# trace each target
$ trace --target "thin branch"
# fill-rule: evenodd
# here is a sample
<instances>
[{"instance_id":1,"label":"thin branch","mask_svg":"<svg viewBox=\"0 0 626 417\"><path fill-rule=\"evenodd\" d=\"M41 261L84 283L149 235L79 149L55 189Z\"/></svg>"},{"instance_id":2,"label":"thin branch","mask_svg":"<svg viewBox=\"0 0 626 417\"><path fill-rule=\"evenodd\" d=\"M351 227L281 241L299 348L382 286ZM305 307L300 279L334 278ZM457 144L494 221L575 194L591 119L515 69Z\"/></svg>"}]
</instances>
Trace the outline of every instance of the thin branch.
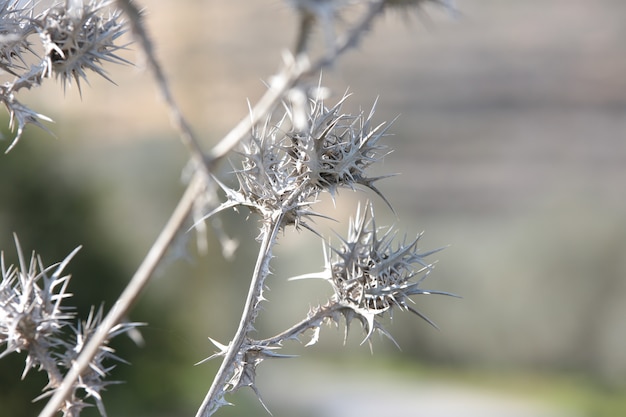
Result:
<instances>
[{"instance_id":1,"label":"thin branch","mask_svg":"<svg viewBox=\"0 0 626 417\"><path fill-rule=\"evenodd\" d=\"M333 316L339 311L346 308L346 307L336 303L329 303L329 304L319 308L313 314L297 323L288 329L272 337L254 342L255 345L263 347L274 346L279 345L286 340L295 339L308 330L320 327L324 319Z\"/></svg>"},{"instance_id":2,"label":"thin branch","mask_svg":"<svg viewBox=\"0 0 626 417\"><path fill-rule=\"evenodd\" d=\"M173 98L165 76L154 54L152 44L142 24L140 12L131 0L117 0L117 4L129 17L133 31L139 39L159 88L164 97L183 142L189 148L204 175L211 172L215 167L283 97L285 93L303 78L316 73L333 62L348 49L356 45L373 20L383 10L384 0L373 1L360 20L341 38L337 39L335 49L312 64L302 56L288 63L275 79L270 88L246 117L217 144L213 148L206 159L190 127ZM53 417L69 394L74 383L85 371L112 328L119 323L130 309L148 281L193 207L194 200L202 189L207 176L196 173L171 217L118 300L89 342L84 348L62 383L41 412L38 417ZM218 388L222 390L232 369L233 361L242 345L256 315L258 300L271 258L270 253L282 220L282 214L274 222L271 230L265 233L239 328L210 389L197 413L198 417L208 417L220 406L216 403Z\"/></svg>"},{"instance_id":3,"label":"thin branch","mask_svg":"<svg viewBox=\"0 0 626 417\"><path fill-rule=\"evenodd\" d=\"M327 55L322 57L312 65L304 55L300 55L286 62L284 69L274 78L268 90L255 107L251 109L250 114L239 122L222 140L213 147L208 157L209 168L213 167L231 151L250 131L257 124L272 110L283 97L285 93L305 77L317 73L323 68L331 64L343 53L357 44L363 34L367 31L374 19L383 9L384 0L378 0L369 4L369 7L360 20L348 31L344 37L337 39L335 47ZM225 356L212 384L195 417L209 417L225 403L223 397L228 379L233 371L234 362L256 317L258 300L267 274L271 257L271 249L282 222L282 213L264 234L263 239L240 324L233 340L228 346Z\"/></svg>"},{"instance_id":4,"label":"thin branch","mask_svg":"<svg viewBox=\"0 0 626 417\"><path fill-rule=\"evenodd\" d=\"M129 283L97 330L83 349L62 383L40 413L38 417L52 417L56 414L71 391L75 382L88 368L91 361L103 343L109 336L110 331L125 317L136 300L151 278L153 273L193 208L193 204L198 194L202 189L205 180L203 174L197 173L192 179L173 213Z\"/></svg>"},{"instance_id":5,"label":"thin branch","mask_svg":"<svg viewBox=\"0 0 626 417\"><path fill-rule=\"evenodd\" d=\"M139 39L148 60L148 64L154 73L158 86L169 108L176 126L180 132L182 141L190 150L199 164L208 172L212 171L213 167L217 163L248 134L252 127L256 124L281 100L285 93L303 78L318 73L321 69L330 65L341 55L357 43L370 26L374 19L384 9L384 0L378 0L370 3L368 9L361 18L344 36L337 39L334 47L327 55L320 58L312 65L304 56L300 56L285 67L276 77L270 88L251 111L249 115L244 118L219 142L213 147L206 160L198 142L186 120L183 116L171 93L167 80L154 54L154 49L142 22L141 12L131 0L117 0L117 4L126 14L129 18L133 32Z\"/></svg>"},{"instance_id":6,"label":"thin branch","mask_svg":"<svg viewBox=\"0 0 626 417\"><path fill-rule=\"evenodd\" d=\"M204 155L199 142L175 100L164 72L156 57L153 45L143 22L142 14L132 0L116 0L118 6L126 15L129 19L131 28L134 35L139 41L141 48L147 59L148 66L153 73L158 88L169 109L171 118L175 128L179 131L180 137L183 143L189 150L198 166L208 175L210 170L204 159Z\"/></svg>"},{"instance_id":7,"label":"thin branch","mask_svg":"<svg viewBox=\"0 0 626 417\"><path fill-rule=\"evenodd\" d=\"M269 263L272 257L271 249L274 244L283 220L283 214L278 214L264 225L265 229L250 285L249 290L239 326L232 341L228 346L221 365L208 392L195 417L208 417L220 408L225 386L232 373L235 360L252 326L259 307L259 303L265 280L269 272Z\"/></svg>"},{"instance_id":8,"label":"thin branch","mask_svg":"<svg viewBox=\"0 0 626 417\"><path fill-rule=\"evenodd\" d=\"M357 45L362 36L370 26L374 19L384 9L384 0L378 0L369 4L368 8L361 18L344 36L337 39L334 47L327 55L323 56L311 65L305 55L299 55L290 62L286 63L284 69L275 76L268 90L246 117L241 120L222 140L213 147L208 157L208 163L210 167L218 162L246 136L253 126L260 122L278 103L283 97L285 93L305 77L318 74L320 70L330 65L342 54L352 47Z\"/></svg>"}]
</instances>

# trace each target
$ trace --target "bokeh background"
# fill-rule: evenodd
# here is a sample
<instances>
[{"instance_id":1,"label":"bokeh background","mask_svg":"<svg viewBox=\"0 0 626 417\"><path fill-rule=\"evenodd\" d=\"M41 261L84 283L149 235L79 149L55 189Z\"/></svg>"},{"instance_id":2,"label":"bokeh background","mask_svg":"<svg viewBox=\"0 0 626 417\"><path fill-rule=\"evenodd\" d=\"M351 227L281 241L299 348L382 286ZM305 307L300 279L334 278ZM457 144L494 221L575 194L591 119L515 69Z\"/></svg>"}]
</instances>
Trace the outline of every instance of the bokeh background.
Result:
<instances>
[{"instance_id":1,"label":"bokeh background","mask_svg":"<svg viewBox=\"0 0 626 417\"><path fill-rule=\"evenodd\" d=\"M373 338L373 356L355 325L344 347L342 329L324 328L320 344L307 348L294 343L285 349L302 357L259 366L259 388L273 415L326 416L376 415L537 417L626 415L626 118L626 3L616 0L458 0L456 18L433 6L412 13L389 11L358 47L322 76L338 100L347 87L353 94L346 109L368 109L378 96L377 121L398 118L386 143L394 150L376 172L401 174L378 184L396 210L397 218L378 198L365 192L340 191L336 207L324 200L318 210L345 220L360 200L373 198L381 224L392 223L410 236L425 230L422 248L450 247L437 254L438 265L423 286L457 293L464 298L419 298L417 307L439 325L440 331L409 315L396 314L388 327L402 349L383 339ZM49 126L56 138L31 126L16 149L0 158L0 242L8 260L16 260L12 232L18 233L25 251L37 250L47 264L63 259L76 245L84 247L69 267L78 312L86 315L91 304L111 306L165 222L182 191L181 173L188 159L148 74L132 45L125 54L137 67L108 67L116 86L94 76L81 92L50 83L23 96L24 101L57 122ZM110 387L104 398L110 416L156 416L193 415L209 386L218 363L192 366L215 350L206 337L226 343L235 330L256 252L256 222L225 212L224 228L242 242L234 261L222 260L218 241L210 236L208 256L198 257L192 241L184 258L172 256L164 263L130 318L150 323L143 330L147 346L139 348L123 338L113 344L133 366L119 365L113 376L127 383ZM292 46L297 21L286 3L278 0L248 1L144 1L147 22L176 97L207 149L247 113L246 99L256 102L265 89L263 82L276 70L283 50ZM260 333L270 335L303 317L311 306L324 302L330 291L323 282L285 282L289 276L322 270L320 240L306 232L291 232L280 238ZM17 383L23 368L23 355L0 360L0 416L33 416L42 404L29 404L46 382L32 370L24 384ZM240 391L219 415L261 415L265 412L250 392ZM320 230L345 233L346 225L319 222Z\"/></svg>"}]
</instances>

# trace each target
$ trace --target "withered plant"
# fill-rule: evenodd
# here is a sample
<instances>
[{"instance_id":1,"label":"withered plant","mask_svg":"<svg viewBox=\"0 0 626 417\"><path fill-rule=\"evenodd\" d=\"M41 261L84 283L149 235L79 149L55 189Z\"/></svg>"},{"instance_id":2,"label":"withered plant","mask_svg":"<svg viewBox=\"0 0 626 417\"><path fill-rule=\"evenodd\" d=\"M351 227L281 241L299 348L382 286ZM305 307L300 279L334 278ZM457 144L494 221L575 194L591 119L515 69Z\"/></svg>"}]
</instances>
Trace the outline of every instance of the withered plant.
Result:
<instances>
[{"instance_id":1,"label":"withered plant","mask_svg":"<svg viewBox=\"0 0 626 417\"><path fill-rule=\"evenodd\" d=\"M25 127L30 124L43 128L50 119L18 101L20 90L33 88L54 77L65 87L73 83L80 89L92 72L109 79L103 65L129 63L118 54L129 45L119 42L127 30L144 56L190 155L192 171L186 189L172 215L120 297L105 316L103 309L93 309L86 319L79 320L67 305L69 276L62 273L78 249L57 265L45 266L34 253L28 263L15 236L19 265L6 266L2 257L0 291L0 345L6 346L0 357L19 351L27 352L24 376L33 368L46 372L49 380L40 397L49 399L39 417L50 417L61 411L64 416L77 416L92 399L102 415L106 415L101 392L111 381L105 380L118 358L108 343L115 335L136 331L140 323L125 323L125 318L178 234L195 230L199 235L212 231L212 222L224 210L234 209L258 219L260 245L240 323L233 338L226 344L211 339L218 351L206 360L218 357L223 361L196 416L210 416L227 403L226 395L248 386L258 394L255 369L263 360L290 356L281 352L287 340L308 340L307 346L317 343L323 323L361 323L367 343L375 331L392 338L379 319L395 310L411 312L434 325L416 306L413 296L451 293L422 289L422 283L433 269L430 255L438 250L420 250L420 234L413 238L377 224L372 203L364 200L348 226L347 236L334 243L317 230L312 218L328 216L313 209L323 192L338 199L338 188L370 190L391 209L392 205L379 188L380 176L372 176L368 171L391 150L385 138L392 124L375 121L374 108L353 114L343 110L349 94L330 104L319 74L361 41L377 17L392 7L409 12L433 3L453 11L451 3L441 0L291 0L299 30L292 51L285 53L279 71L269 79L266 93L228 134L205 151L206 140L199 140L177 105L148 35L139 6L131 0L70 0L41 8L49 2L30 0L0 1L0 69L11 79L0 86L0 100L6 106L15 135L6 152L17 146ZM332 287L332 296L288 329L270 338L256 338L255 321L260 313L276 241L291 229L310 231L324 241L324 271L303 274L293 279L314 278L324 279ZM321 28L322 52L315 55L310 48L317 28ZM232 167L231 178L218 178L218 168L228 160ZM232 242L214 227L225 246L224 253L232 252ZM320 79L314 89L307 80ZM349 9L351 19L340 18Z\"/></svg>"}]
</instances>

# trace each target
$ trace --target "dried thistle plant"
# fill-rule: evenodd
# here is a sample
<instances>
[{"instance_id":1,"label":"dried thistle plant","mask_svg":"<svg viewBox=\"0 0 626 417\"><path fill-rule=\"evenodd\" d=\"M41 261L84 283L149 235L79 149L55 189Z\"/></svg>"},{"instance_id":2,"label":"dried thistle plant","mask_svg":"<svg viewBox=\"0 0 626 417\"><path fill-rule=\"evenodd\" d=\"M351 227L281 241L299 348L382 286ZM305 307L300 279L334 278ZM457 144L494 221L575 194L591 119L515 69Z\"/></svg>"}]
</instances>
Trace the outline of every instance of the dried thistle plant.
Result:
<instances>
[{"instance_id":1,"label":"dried thistle plant","mask_svg":"<svg viewBox=\"0 0 626 417\"><path fill-rule=\"evenodd\" d=\"M395 310L412 312L431 324L435 325L414 306L414 296L451 293L422 289L421 284L434 265L427 257L439 250L419 251L419 239L398 238L397 230L377 226L372 203L363 204L349 225L348 235L335 246L325 246L325 269L322 273L300 275L296 278L322 278L330 284L334 295L290 328L270 338L256 339L253 335L276 242L290 227L307 229L326 241L310 218L327 216L312 209L322 193L327 192L336 200L339 188L371 190L391 208L391 203L375 184L386 176L371 176L368 169L390 152L383 140L391 123L374 123L375 103L369 112L348 113L342 110L348 94L329 107L321 82L317 89L308 88L306 81L339 59L343 53L359 43L376 18L390 8L411 10L432 2L453 10L447 0L292 0L299 27L294 50L285 54L281 69L270 79L267 92L232 131L206 152L174 100L143 21L143 15L134 1L69 0L35 13L39 1L0 1L0 67L11 79L0 87L0 97L11 117L11 126L18 131L8 150L15 146L27 124L41 125L50 119L22 105L15 97L21 89L39 86L45 79L56 77L65 86L75 82L79 89L92 72L109 79L103 65L107 63L128 63L116 54L126 46L117 43L128 28L143 53L191 159L189 183L174 212L114 307L105 316L102 307L74 326L74 314L60 304L69 297L66 290L69 277L60 275L76 251L59 264L45 268L35 256L27 266L16 238L20 267L5 267L3 259L0 287L0 345L7 345L0 357L21 349L28 352L24 374L34 367L47 372L49 382L40 398L51 397L39 417L51 417L61 410L65 416L78 416L90 397L105 416L101 391L112 382L104 380L112 368L108 361L117 359L107 341L138 326L123 321L179 233L188 229L186 222L192 217L194 230L204 236L211 226L224 245L223 254L230 255L237 244L221 230L218 214L224 210L245 208L258 217L260 245L238 329L226 345L211 339L219 351L205 360L221 357L222 363L196 415L208 417L228 402L225 395L250 386L261 399L256 384L256 367L266 359L291 356L280 352L286 340L302 338L306 332L313 332L308 346L317 343L323 323L345 323L346 333L354 318L362 324L366 342L376 330L394 339L381 323L381 317ZM322 56L314 57L309 50L316 27L321 27L324 45ZM233 167L230 179L218 178L217 167L227 158ZM44 56L38 56L32 40L38 39ZM349 11L352 19L342 18Z\"/></svg>"},{"instance_id":2,"label":"dried thistle plant","mask_svg":"<svg viewBox=\"0 0 626 417\"><path fill-rule=\"evenodd\" d=\"M326 263L324 272L317 274L310 274L292 278L322 278L328 281L334 290L334 294L326 308L339 309L346 321L346 337L349 324L355 317L361 322L366 333L364 341L368 341L374 331L378 330L395 342L393 338L382 326L378 319L395 308L412 312L436 328L432 321L411 305L415 302L409 297L416 295L429 295L433 294L454 296L447 292L420 289L420 284L432 270L433 264L426 261L427 257L442 249L419 252L417 246L422 234L407 242L406 236L397 243L397 231L392 228L383 229L376 227L373 206L368 202L363 210L359 207L355 217L351 222L347 238L341 241L340 247L326 250ZM316 341L319 335L319 326L312 340ZM337 316L332 314L331 319L337 323Z\"/></svg>"},{"instance_id":3,"label":"dried thistle plant","mask_svg":"<svg viewBox=\"0 0 626 417\"><path fill-rule=\"evenodd\" d=\"M12 76L11 80L0 86L0 100L5 106L10 116L10 128L16 130L16 135L5 152L9 152L18 142L27 124L33 124L47 130L41 121L51 122L51 119L27 107L17 100L17 94L24 88L29 89L40 86L45 80L54 77L61 81L64 89L74 81L81 92L81 79L87 81L88 72L93 72L111 81L103 67L104 62L130 64L116 53L127 46L116 43L127 30L118 10L111 8L112 1L99 0L87 1L85 5L82 0L69 0L62 4L55 4L35 14L35 7L45 2L17 0L0 0L0 69Z\"/></svg>"},{"instance_id":4,"label":"dried thistle plant","mask_svg":"<svg viewBox=\"0 0 626 417\"><path fill-rule=\"evenodd\" d=\"M5 266L4 252L1 254L0 265L2 275L0 285L0 345L6 345L5 350L0 354L0 358L15 352L27 351L25 367L22 376L23 380L32 368L47 373L48 382L44 389L44 393L34 400L38 400L51 396L62 383L65 374L101 322L103 312L101 307L95 314L93 309L86 320L74 326L75 312L63 303L72 296L66 291L71 276L62 273L81 247L76 248L60 263L45 267L39 257L33 252L29 265L27 264L18 239L14 237L20 266ZM117 383L105 379L114 367L111 362L123 360L115 355L113 349L108 346L108 340L139 325L138 323L123 323L115 326L90 362L89 369L72 386L71 395L65 399L60 409L65 417L79 416L81 410L90 405L85 400L92 398L102 416L106 415L101 393L107 385Z\"/></svg>"}]
</instances>

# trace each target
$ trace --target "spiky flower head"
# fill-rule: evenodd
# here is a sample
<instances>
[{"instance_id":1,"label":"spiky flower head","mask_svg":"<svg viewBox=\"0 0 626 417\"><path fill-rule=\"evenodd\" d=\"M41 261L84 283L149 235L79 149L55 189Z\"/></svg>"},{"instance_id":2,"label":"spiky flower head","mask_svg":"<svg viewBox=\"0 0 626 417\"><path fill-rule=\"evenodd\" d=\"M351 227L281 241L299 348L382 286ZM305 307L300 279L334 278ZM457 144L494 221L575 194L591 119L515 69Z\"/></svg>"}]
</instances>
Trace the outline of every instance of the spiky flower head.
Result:
<instances>
[{"instance_id":1,"label":"spiky flower head","mask_svg":"<svg viewBox=\"0 0 626 417\"><path fill-rule=\"evenodd\" d=\"M354 188L356 184L368 187L384 198L373 183L383 177L368 178L365 170L388 153L387 147L379 144L380 139L384 137L389 126L385 122L372 126L372 120L376 106L376 102L367 116L363 111L355 115L342 112L342 106L351 95L347 94L333 107L327 107L321 99L310 99L309 119L306 130L294 131L290 134L295 148L292 154L296 156L297 162L311 183L320 189L329 191L333 195L338 187Z\"/></svg>"},{"instance_id":2,"label":"spiky flower head","mask_svg":"<svg viewBox=\"0 0 626 417\"><path fill-rule=\"evenodd\" d=\"M309 186L303 176L297 173L293 158L288 154L292 151L287 144L291 139L280 129L285 117L273 125L270 114L263 125L253 127L250 139L241 143L241 149L236 153L240 158L241 168L235 168L235 172L240 188L236 190L230 188L215 178L216 182L226 194L226 201L200 219L196 224L227 208L247 207L253 212L260 214L263 220L268 221L282 218L281 225L295 224L297 226L301 225L301 218L311 213L307 208L311 204L310 197L316 194L317 190Z\"/></svg>"},{"instance_id":3,"label":"spiky flower head","mask_svg":"<svg viewBox=\"0 0 626 417\"><path fill-rule=\"evenodd\" d=\"M11 1L3 1L0 5L0 68L10 74L17 75L21 71L27 68L25 57L25 52L34 53L27 38L30 34L35 32L35 27L32 17L32 11L33 3L16 0Z\"/></svg>"},{"instance_id":4,"label":"spiky flower head","mask_svg":"<svg viewBox=\"0 0 626 417\"><path fill-rule=\"evenodd\" d=\"M309 186L306 177L300 171L292 156L293 150L292 140L285 132L285 126L288 125L287 119L284 115L279 121L273 122L269 116L263 124L254 128L249 142L243 144L242 153L242 168L237 171L241 192L247 197L260 212L267 213L283 212L288 218L288 223L296 223L305 212L308 205L308 200L317 192Z\"/></svg>"},{"instance_id":5,"label":"spiky flower head","mask_svg":"<svg viewBox=\"0 0 626 417\"><path fill-rule=\"evenodd\" d=\"M433 264L426 261L426 257L440 250L419 252L418 245L421 235L412 240L403 239L398 240L397 231L391 228L381 229L376 226L372 206L369 202L363 210L359 207L355 218L351 220L347 238L341 240L340 246L327 253L325 271L320 274L309 274L295 278L324 278L333 286L334 293L329 306L338 305L348 325L353 318L357 318L363 325L367 334L365 341L377 329L391 338L378 321L385 313L390 312L395 308L411 311L434 326L433 322L412 306L411 296L425 294L454 295L446 292L420 289L420 284L433 268Z\"/></svg>"},{"instance_id":6,"label":"spiky flower head","mask_svg":"<svg viewBox=\"0 0 626 417\"><path fill-rule=\"evenodd\" d=\"M63 82L64 86L70 84L74 79L80 91L80 79L87 81L87 69L95 72L109 81L113 82L102 67L103 62L124 63L129 63L115 53L126 46L116 45L116 40L126 31L124 23L120 19L121 11L109 9L110 1L88 1L83 7L80 1L78 6L70 7L55 6L47 10L41 19L43 26L40 31L46 57L46 68L48 75L53 74Z\"/></svg>"},{"instance_id":7,"label":"spiky flower head","mask_svg":"<svg viewBox=\"0 0 626 417\"><path fill-rule=\"evenodd\" d=\"M0 85L0 101L5 105L10 116L10 128L18 131L7 151L8 153L18 142L26 125L33 124L47 130L41 122L52 120L22 104L17 98L17 93L22 89L30 89L41 85L44 80L53 76L61 80L65 88L74 81L81 93L81 79L87 81L88 70L92 71L112 82L102 66L105 62L122 63L130 63L116 54L126 45L118 45L118 39L126 30L125 23L120 19L121 12L113 8L110 1L96 0L68 0L63 4L57 4L35 15L34 10L40 2L29 0L0 1L0 69L16 78ZM44 53L42 58L31 43L30 35L38 33Z\"/></svg>"},{"instance_id":8,"label":"spiky flower head","mask_svg":"<svg viewBox=\"0 0 626 417\"><path fill-rule=\"evenodd\" d=\"M25 377L30 369L36 367L51 370L49 374L52 383L60 383L61 377L51 352L62 345L63 328L68 325L73 316L61 303L71 295L66 292L70 276L62 274L65 267L78 250L73 251L61 264L44 267L40 258L33 254L29 264L27 265L16 236L16 243L20 265L18 269L12 265L6 268L3 253L1 260L2 280L0 284L0 345L5 343L6 347L0 358L14 352L27 351L26 365L22 377Z\"/></svg>"},{"instance_id":9,"label":"spiky flower head","mask_svg":"<svg viewBox=\"0 0 626 417\"><path fill-rule=\"evenodd\" d=\"M373 183L383 177L368 177L365 171L387 153L386 148L378 143L385 134L384 123L372 127L371 122L374 111L365 116L363 112L353 116L340 110L349 95L345 95L333 108L326 107L321 98L309 98L309 106L295 108L285 105L286 110L277 121L271 115L261 124L254 127L248 141L244 141L239 152L241 167L234 169L240 189L234 190L218 182L226 194L227 201L211 212L205 218L228 207L245 206L267 219L278 213L283 216L283 223L307 226L302 217L318 215L309 208L321 192L328 191L333 197L339 187L355 188L359 185L369 188L384 198Z\"/></svg>"},{"instance_id":10,"label":"spiky flower head","mask_svg":"<svg viewBox=\"0 0 626 417\"><path fill-rule=\"evenodd\" d=\"M120 382L106 379L115 366L104 364L113 361L128 363L115 354L115 350L108 345L109 339L138 327L140 323L127 323L118 324L109 333L109 337L99 349L91 361L89 367L74 384L72 392L64 404L62 410L64 417L78 417L83 408L91 406L86 400L93 399L101 416L107 416L101 394L109 385L117 384ZM103 317L103 310L102 305L96 312L93 306L86 320L79 322L77 326L71 325L72 337L63 342L63 350L54 354L59 364L64 370L69 370L100 325ZM41 399L53 394L55 387L49 385L49 390L35 400Z\"/></svg>"},{"instance_id":11,"label":"spiky flower head","mask_svg":"<svg viewBox=\"0 0 626 417\"><path fill-rule=\"evenodd\" d=\"M27 264L16 236L15 238L19 261L19 267L5 265L3 252L0 258L1 273L0 290L0 345L6 345L5 350L0 354L1 358L13 352L27 351L26 363L22 378L33 368L46 372L48 377L48 383L44 389L44 393L35 400L49 397L61 385L64 375L73 365L87 342L95 332L102 320L102 311L101 307L95 314L93 309L86 320L76 326L72 324L75 314L67 307L63 306L63 302L72 295L66 291L71 276L63 275L63 271L80 247L71 252L62 262L45 268L40 258L33 253L29 264ZM77 417L82 409L90 405L84 401L90 397L94 400L101 415L106 416L100 392L107 386L116 382L104 380L114 366L105 366L104 362L111 359L123 362L108 345L108 339L92 360L88 369L74 384L72 393L65 402L62 409L64 417ZM121 333L127 332L142 324L138 323L124 323L116 326L109 332L109 339Z\"/></svg>"}]
</instances>

